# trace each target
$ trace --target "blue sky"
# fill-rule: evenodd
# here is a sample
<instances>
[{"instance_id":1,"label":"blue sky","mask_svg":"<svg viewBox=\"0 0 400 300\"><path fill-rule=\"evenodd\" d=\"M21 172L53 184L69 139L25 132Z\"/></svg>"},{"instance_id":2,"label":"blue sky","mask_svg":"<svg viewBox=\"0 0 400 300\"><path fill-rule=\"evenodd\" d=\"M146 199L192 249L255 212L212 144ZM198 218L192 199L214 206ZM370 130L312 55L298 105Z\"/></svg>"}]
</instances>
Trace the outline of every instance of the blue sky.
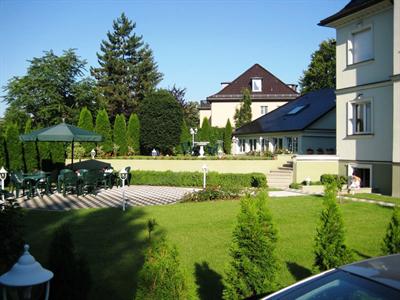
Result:
<instances>
[{"instance_id":1,"label":"blue sky","mask_svg":"<svg viewBox=\"0 0 400 300\"><path fill-rule=\"evenodd\" d=\"M88 61L87 69L91 66L97 66L97 53L101 41L111 29L112 21L123 12L132 20L136 22L136 33L143 36L154 52L155 59L164 78L159 87L169 87L175 84L179 87L187 87L187 100L202 100L219 90L220 82L232 80L255 63L259 63L286 83L296 83L309 63L311 53L316 50L321 41L335 36L335 30L316 26L320 20L336 12L346 4L349 0L262 0L258 1L188 0L184 1L172 0L126 1L110 0L43 0L39 1L19 0L0 0L0 87L4 87L8 80L14 76L24 75L30 59L41 56L43 51L52 49L57 54L61 54L63 49L76 48L79 55ZM5 104L0 102L0 117L5 109Z\"/></svg>"}]
</instances>

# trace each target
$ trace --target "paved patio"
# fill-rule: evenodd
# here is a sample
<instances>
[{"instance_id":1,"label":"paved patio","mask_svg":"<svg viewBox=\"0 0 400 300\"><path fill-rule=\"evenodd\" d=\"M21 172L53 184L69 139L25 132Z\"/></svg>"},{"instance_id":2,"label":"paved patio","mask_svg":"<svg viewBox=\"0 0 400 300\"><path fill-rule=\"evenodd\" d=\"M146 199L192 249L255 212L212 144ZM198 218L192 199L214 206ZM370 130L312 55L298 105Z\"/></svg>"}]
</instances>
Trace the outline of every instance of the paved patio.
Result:
<instances>
[{"instance_id":1,"label":"paved patio","mask_svg":"<svg viewBox=\"0 0 400 300\"><path fill-rule=\"evenodd\" d=\"M83 209L88 208L122 207L122 188L118 188L114 187L113 189L100 189L96 195L90 194L77 196L77 195L68 194L64 197L62 193L54 193L50 195L37 196L31 199L27 199L24 197L20 197L18 201L22 207L30 209L57 210ZM171 187L149 186L131 186L125 186L125 198L127 201L127 206L137 206L160 205L172 204L181 200L186 194L194 191L195 189L191 188Z\"/></svg>"}]
</instances>

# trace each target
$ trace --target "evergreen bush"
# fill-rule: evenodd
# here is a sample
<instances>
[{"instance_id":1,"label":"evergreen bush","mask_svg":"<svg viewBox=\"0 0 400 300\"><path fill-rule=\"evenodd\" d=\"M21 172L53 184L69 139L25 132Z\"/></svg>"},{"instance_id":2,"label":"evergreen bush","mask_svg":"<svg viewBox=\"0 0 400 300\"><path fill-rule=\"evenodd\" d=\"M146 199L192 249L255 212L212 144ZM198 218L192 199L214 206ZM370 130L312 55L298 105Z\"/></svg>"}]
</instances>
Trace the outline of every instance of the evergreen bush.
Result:
<instances>
[{"instance_id":1,"label":"evergreen bush","mask_svg":"<svg viewBox=\"0 0 400 300\"><path fill-rule=\"evenodd\" d=\"M24 152L24 156L25 168L27 172L31 172L36 169L38 169L38 155L36 147L36 144L33 142L25 142L24 144L23 142ZM25 125L25 134L27 134L31 132L31 127L32 121L29 117Z\"/></svg>"},{"instance_id":2,"label":"evergreen bush","mask_svg":"<svg viewBox=\"0 0 400 300\"><path fill-rule=\"evenodd\" d=\"M224 152L227 154L231 154L232 138L232 127L229 119L228 118L224 131L223 140Z\"/></svg>"},{"instance_id":3,"label":"evergreen bush","mask_svg":"<svg viewBox=\"0 0 400 300\"><path fill-rule=\"evenodd\" d=\"M191 146L191 136L190 131L186 124L185 120L183 120L181 128L180 144L179 149L179 153L182 154L188 154L185 152L190 152Z\"/></svg>"},{"instance_id":4,"label":"evergreen bush","mask_svg":"<svg viewBox=\"0 0 400 300\"><path fill-rule=\"evenodd\" d=\"M117 154L122 156L127 155L128 151L127 135L125 118L123 114L120 114L116 116L114 124L113 139L114 144L118 145L119 146Z\"/></svg>"},{"instance_id":5,"label":"evergreen bush","mask_svg":"<svg viewBox=\"0 0 400 300\"><path fill-rule=\"evenodd\" d=\"M111 135L111 127L108 115L105 109L103 109L98 111L96 118L95 132L102 135L103 137L103 141L99 143L99 146L102 146L102 150L106 153L111 153L113 150L113 145Z\"/></svg>"},{"instance_id":6,"label":"evergreen bush","mask_svg":"<svg viewBox=\"0 0 400 300\"><path fill-rule=\"evenodd\" d=\"M94 130L93 119L92 113L90 111L87 107L83 107L80 113L78 125L78 127L87 130L92 131ZM95 143L89 142L84 142L83 145L85 152L86 155L90 155L91 150L95 148Z\"/></svg>"},{"instance_id":7,"label":"evergreen bush","mask_svg":"<svg viewBox=\"0 0 400 300\"><path fill-rule=\"evenodd\" d=\"M347 248L345 244L345 233L343 219L336 201L337 188L336 184L329 184L325 186L324 207L320 216L320 223L317 229L317 233L315 238L314 253L315 256L314 261L314 266L318 268L321 272L344 264L349 263L353 260L353 255L350 249Z\"/></svg>"},{"instance_id":8,"label":"evergreen bush","mask_svg":"<svg viewBox=\"0 0 400 300\"><path fill-rule=\"evenodd\" d=\"M18 126L15 124L8 124L7 128L6 129L6 147L8 155L9 160L8 164L9 170L17 171L18 170L23 170L24 168L22 148L22 144L19 139L19 135Z\"/></svg>"},{"instance_id":9,"label":"evergreen bush","mask_svg":"<svg viewBox=\"0 0 400 300\"><path fill-rule=\"evenodd\" d=\"M273 224L271 214L267 206L267 193L260 193L255 197L246 197L241 200L241 208L233 235L233 239L230 251L231 261L224 279L224 284L223 299L241 299L263 295L274 290L276 285L275 281L278 268L276 253L277 232Z\"/></svg>"},{"instance_id":10,"label":"evergreen bush","mask_svg":"<svg viewBox=\"0 0 400 300\"><path fill-rule=\"evenodd\" d=\"M150 300L157 299L165 299L184 300L193 298L193 292L189 285L185 274L182 272L179 260L179 255L176 247L169 245L165 237L160 240L153 242L145 255L145 261L142 269L139 273L138 286L135 299L139 300L146 299Z\"/></svg>"},{"instance_id":11,"label":"evergreen bush","mask_svg":"<svg viewBox=\"0 0 400 300\"><path fill-rule=\"evenodd\" d=\"M86 259L78 254L75 250L70 230L68 226L64 224L55 230L53 237L50 244L48 258L49 256L49 268L55 275L52 281L52 287L50 290L50 299L65 300L70 300L79 299L83 300L88 299L88 295L91 287L91 277L89 268Z\"/></svg>"},{"instance_id":12,"label":"evergreen bush","mask_svg":"<svg viewBox=\"0 0 400 300\"><path fill-rule=\"evenodd\" d=\"M212 129L209 123L209 122L208 118L204 117L201 128L199 129L198 136L198 140L202 142L211 142Z\"/></svg>"},{"instance_id":13,"label":"evergreen bush","mask_svg":"<svg viewBox=\"0 0 400 300\"><path fill-rule=\"evenodd\" d=\"M140 153L140 123L137 114L131 114L129 120L128 124L127 133L128 149L131 148L134 155L139 155Z\"/></svg>"},{"instance_id":14,"label":"evergreen bush","mask_svg":"<svg viewBox=\"0 0 400 300\"><path fill-rule=\"evenodd\" d=\"M396 206L393 210L393 212L390 223L388 225L385 237L383 243L382 250L385 255L400 253L400 208Z\"/></svg>"}]
</instances>

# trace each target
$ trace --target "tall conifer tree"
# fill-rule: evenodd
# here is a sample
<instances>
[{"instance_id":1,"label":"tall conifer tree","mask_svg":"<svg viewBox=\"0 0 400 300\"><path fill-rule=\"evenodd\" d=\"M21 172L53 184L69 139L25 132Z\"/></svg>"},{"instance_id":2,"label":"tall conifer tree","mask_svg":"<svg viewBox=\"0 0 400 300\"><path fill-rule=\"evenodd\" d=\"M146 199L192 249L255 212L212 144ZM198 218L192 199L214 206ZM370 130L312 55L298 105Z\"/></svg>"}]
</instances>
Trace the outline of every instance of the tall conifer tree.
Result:
<instances>
[{"instance_id":1,"label":"tall conifer tree","mask_svg":"<svg viewBox=\"0 0 400 300\"><path fill-rule=\"evenodd\" d=\"M123 114L121 114L116 116L114 125L113 138L114 144L115 144L119 146L118 150L118 154L121 155L126 155L128 151L126 128L125 118Z\"/></svg>"},{"instance_id":2,"label":"tall conifer tree","mask_svg":"<svg viewBox=\"0 0 400 300\"><path fill-rule=\"evenodd\" d=\"M80 113L79 121L78 123L78 127L86 130L93 131L93 120L92 113L86 108L88 107L83 107ZM95 143L86 142L81 144L84 147L86 154L89 154L91 150L95 147Z\"/></svg>"},{"instance_id":3,"label":"tall conifer tree","mask_svg":"<svg viewBox=\"0 0 400 300\"><path fill-rule=\"evenodd\" d=\"M97 80L100 91L105 101L108 113L113 120L117 114L123 113L128 118L132 112L137 112L139 102L144 99L145 95L154 90L156 86L162 79L162 74L158 71L158 67L155 61L151 50L148 45L143 42L143 38L135 33L136 24L130 20L122 13L120 17L113 21L113 30L107 33L107 40L103 40L100 46L100 53L97 53L99 68L91 68L91 73Z\"/></svg>"},{"instance_id":4,"label":"tall conifer tree","mask_svg":"<svg viewBox=\"0 0 400 300\"><path fill-rule=\"evenodd\" d=\"M98 111L96 118L95 132L101 134L103 137L103 141L98 145L102 146L102 150L107 153L108 153L112 152L113 148L111 136L111 125L109 120L108 115L105 109L103 109Z\"/></svg>"},{"instance_id":5,"label":"tall conifer tree","mask_svg":"<svg viewBox=\"0 0 400 300\"><path fill-rule=\"evenodd\" d=\"M231 154L232 138L232 127L229 119L228 118L224 131L223 142L224 150L226 154Z\"/></svg>"},{"instance_id":6,"label":"tall conifer tree","mask_svg":"<svg viewBox=\"0 0 400 300\"><path fill-rule=\"evenodd\" d=\"M141 154L140 153L140 123L137 114L131 114L130 118L129 119L127 131L127 135L128 147L131 147L135 155Z\"/></svg>"},{"instance_id":7,"label":"tall conifer tree","mask_svg":"<svg viewBox=\"0 0 400 300\"><path fill-rule=\"evenodd\" d=\"M242 92L243 97L239 108L237 108L234 117L235 123L235 127L238 128L250 122L251 122L252 117L251 104L251 95L250 90L246 88Z\"/></svg>"},{"instance_id":8,"label":"tall conifer tree","mask_svg":"<svg viewBox=\"0 0 400 300\"><path fill-rule=\"evenodd\" d=\"M15 124L10 124L7 126L6 133L6 142L9 161L9 169L15 171L19 170L23 170L24 164L23 166L22 145L19 139L19 135L18 126Z\"/></svg>"}]
</instances>

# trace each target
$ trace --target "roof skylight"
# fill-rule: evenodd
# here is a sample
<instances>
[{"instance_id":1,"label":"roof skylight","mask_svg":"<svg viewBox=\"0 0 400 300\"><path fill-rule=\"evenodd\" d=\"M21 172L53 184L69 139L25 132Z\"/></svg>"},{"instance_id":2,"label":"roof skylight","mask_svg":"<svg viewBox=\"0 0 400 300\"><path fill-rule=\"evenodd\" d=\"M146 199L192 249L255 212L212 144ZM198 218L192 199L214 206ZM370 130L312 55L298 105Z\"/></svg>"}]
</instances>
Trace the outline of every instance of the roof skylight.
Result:
<instances>
[{"instance_id":1,"label":"roof skylight","mask_svg":"<svg viewBox=\"0 0 400 300\"><path fill-rule=\"evenodd\" d=\"M293 115L299 112L305 108L307 106L305 105L300 105L295 107L286 114L288 115Z\"/></svg>"}]
</instances>

